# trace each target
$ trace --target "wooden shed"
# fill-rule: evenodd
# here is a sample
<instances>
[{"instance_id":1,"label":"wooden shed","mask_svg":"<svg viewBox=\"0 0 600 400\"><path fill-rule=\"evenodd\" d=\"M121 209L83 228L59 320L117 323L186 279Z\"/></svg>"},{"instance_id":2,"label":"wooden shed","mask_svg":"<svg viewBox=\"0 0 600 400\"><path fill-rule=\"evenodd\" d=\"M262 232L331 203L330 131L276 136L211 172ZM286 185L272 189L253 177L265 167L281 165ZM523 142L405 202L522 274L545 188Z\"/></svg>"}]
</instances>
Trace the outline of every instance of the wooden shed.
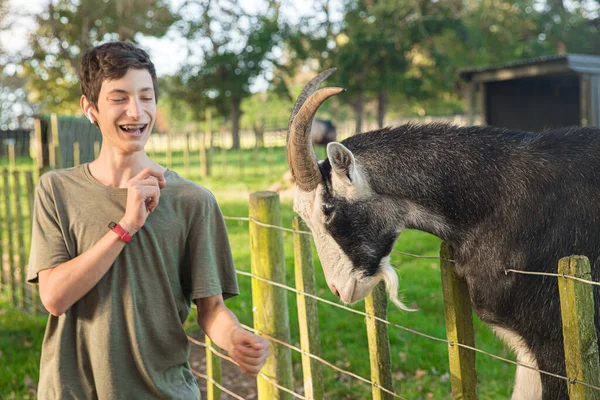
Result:
<instances>
[{"instance_id":1,"label":"wooden shed","mask_svg":"<svg viewBox=\"0 0 600 400\"><path fill-rule=\"evenodd\" d=\"M477 120L484 124L531 131L539 131L545 128L576 125L600 127L600 56L579 54L567 54L558 56L549 56L532 59L521 60L513 63L466 70L461 71L460 77L468 83L467 97L469 106L470 124Z\"/></svg>"}]
</instances>

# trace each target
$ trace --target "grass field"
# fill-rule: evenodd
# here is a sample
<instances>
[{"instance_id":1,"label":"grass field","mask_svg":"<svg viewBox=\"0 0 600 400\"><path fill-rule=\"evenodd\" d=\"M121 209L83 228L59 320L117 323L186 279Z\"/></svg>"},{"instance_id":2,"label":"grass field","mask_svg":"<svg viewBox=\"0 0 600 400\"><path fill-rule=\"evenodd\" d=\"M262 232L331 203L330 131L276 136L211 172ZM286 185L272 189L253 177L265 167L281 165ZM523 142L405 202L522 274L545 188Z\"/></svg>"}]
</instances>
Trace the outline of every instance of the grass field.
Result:
<instances>
[{"instance_id":1,"label":"grass field","mask_svg":"<svg viewBox=\"0 0 600 400\"><path fill-rule=\"evenodd\" d=\"M447 347L444 343L421 337L397 328L389 327L395 392L406 399L451 399ZM34 398L40 347L46 319L39 317L35 318L10 308L5 293L0 300L0 399L23 399ZM221 173L214 164L214 176L201 182L197 163L191 164L191 177L214 192L225 216L248 217L248 193L269 188L286 170L284 149L269 153L265 150L244 152L244 172L240 171L235 164L240 154L226 154L227 173ZM392 261L400 276L400 289L406 303L419 305L419 312L407 313L390 306L388 310L390 321L439 338L445 338L444 315L439 264L436 260L411 258L393 252ZM319 302L322 357L341 368L369 378L369 365L364 317ZM478 392L481 399L505 399L509 397L514 375L514 366L480 354L476 357L479 386ZM371 387L324 366L327 399L370 399ZM236 267L243 271L250 271L248 221L227 221ZM396 250L417 254L438 255L440 241L433 236L415 231L405 231L396 244ZM238 276L242 294L226 302L244 324L252 324L250 277ZM476 346L491 353L514 359L488 328L475 319ZM292 344L299 345L295 294L290 292L288 299ZM286 249L287 283L293 286L293 243L291 234L283 232ZM327 300L338 301L327 287L320 266L316 265L317 293ZM283 225L290 227L294 214L289 200L282 200ZM299 355L293 354L296 387L301 384L301 367ZM184 175L183 157L174 155L172 168ZM190 332L196 329L191 318L187 325ZM351 307L364 311L362 301ZM260 161L255 167L252 163L253 158ZM157 160L164 163L164 157L159 155Z\"/></svg>"}]
</instances>

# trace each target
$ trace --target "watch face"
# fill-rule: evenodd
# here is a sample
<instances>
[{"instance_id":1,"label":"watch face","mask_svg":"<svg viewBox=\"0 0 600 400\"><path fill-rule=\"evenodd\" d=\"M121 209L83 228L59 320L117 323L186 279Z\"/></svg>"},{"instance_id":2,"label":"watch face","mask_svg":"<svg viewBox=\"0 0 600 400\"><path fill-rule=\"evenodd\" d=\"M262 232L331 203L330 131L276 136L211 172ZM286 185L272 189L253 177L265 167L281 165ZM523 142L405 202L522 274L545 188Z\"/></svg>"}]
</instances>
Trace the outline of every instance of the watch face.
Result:
<instances>
[{"instance_id":1,"label":"watch face","mask_svg":"<svg viewBox=\"0 0 600 400\"><path fill-rule=\"evenodd\" d=\"M108 225L108 226L110 229L114 229L115 228L117 224L114 222L110 222Z\"/></svg>"}]
</instances>

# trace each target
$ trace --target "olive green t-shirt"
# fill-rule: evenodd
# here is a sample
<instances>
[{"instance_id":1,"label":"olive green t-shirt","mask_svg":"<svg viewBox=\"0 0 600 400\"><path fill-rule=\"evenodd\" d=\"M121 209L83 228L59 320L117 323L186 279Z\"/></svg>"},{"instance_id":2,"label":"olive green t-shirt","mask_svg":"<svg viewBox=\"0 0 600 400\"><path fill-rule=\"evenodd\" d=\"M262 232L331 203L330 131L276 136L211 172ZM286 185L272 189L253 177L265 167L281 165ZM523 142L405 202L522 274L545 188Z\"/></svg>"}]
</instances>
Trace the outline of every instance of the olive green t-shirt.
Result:
<instances>
[{"instance_id":1,"label":"olive green t-shirt","mask_svg":"<svg viewBox=\"0 0 600 400\"><path fill-rule=\"evenodd\" d=\"M221 294L226 298L239 293L235 271L223 217L213 195L203 187L179 177L173 170L165 172L166 186L161 192L159 204L97 285L60 317L50 316L43 341L38 394L39 399L82 400L103 399L199 399L200 393L188 363L189 343L182 325L188 316L192 299ZM125 212L127 189L109 188L94 179L87 164L78 167L45 173L37 183L32 233L32 243L28 275L29 282L36 283L39 271L57 266L85 252L107 233L109 221L119 222Z\"/></svg>"}]
</instances>

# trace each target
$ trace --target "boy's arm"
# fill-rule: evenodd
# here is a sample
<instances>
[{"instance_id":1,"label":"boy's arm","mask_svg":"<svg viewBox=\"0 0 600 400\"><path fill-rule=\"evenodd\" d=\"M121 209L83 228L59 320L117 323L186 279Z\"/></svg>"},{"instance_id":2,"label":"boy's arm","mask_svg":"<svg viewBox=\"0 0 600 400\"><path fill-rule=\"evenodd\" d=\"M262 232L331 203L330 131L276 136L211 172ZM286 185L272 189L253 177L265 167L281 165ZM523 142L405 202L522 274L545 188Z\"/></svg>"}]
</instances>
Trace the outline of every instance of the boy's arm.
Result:
<instances>
[{"instance_id":1,"label":"boy's arm","mask_svg":"<svg viewBox=\"0 0 600 400\"><path fill-rule=\"evenodd\" d=\"M38 278L40 297L46 309L54 316L59 316L63 314L76 302L89 292L100 280L110 268L125 245L125 242L112 232L108 231L94 246L78 256L55 267L39 271ZM125 215L118 223L133 236L144 224L149 213L153 211L159 203L160 189L165 187L165 181L162 172L146 168L129 181ZM45 251L42 245L37 251Z\"/></svg>"},{"instance_id":2,"label":"boy's arm","mask_svg":"<svg viewBox=\"0 0 600 400\"><path fill-rule=\"evenodd\" d=\"M227 351L237 364L243 373L252 377L256 377L270 354L269 343L266 339L255 335L243 329L240 325L235 315L225 306L222 295L217 295L194 300L197 306L198 312L198 323L201 328L211 339L216 344Z\"/></svg>"},{"instance_id":3,"label":"boy's arm","mask_svg":"<svg viewBox=\"0 0 600 400\"><path fill-rule=\"evenodd\" d=\"M54 316L59 316L63 314L76 302L93 288L108 271L125 245L125 242L114 233L110 231L92 247L80 255L68 261L53 268L45 269L38 273L38 277L40 297L45 308Z\"/></svg>"}]
</instances>

